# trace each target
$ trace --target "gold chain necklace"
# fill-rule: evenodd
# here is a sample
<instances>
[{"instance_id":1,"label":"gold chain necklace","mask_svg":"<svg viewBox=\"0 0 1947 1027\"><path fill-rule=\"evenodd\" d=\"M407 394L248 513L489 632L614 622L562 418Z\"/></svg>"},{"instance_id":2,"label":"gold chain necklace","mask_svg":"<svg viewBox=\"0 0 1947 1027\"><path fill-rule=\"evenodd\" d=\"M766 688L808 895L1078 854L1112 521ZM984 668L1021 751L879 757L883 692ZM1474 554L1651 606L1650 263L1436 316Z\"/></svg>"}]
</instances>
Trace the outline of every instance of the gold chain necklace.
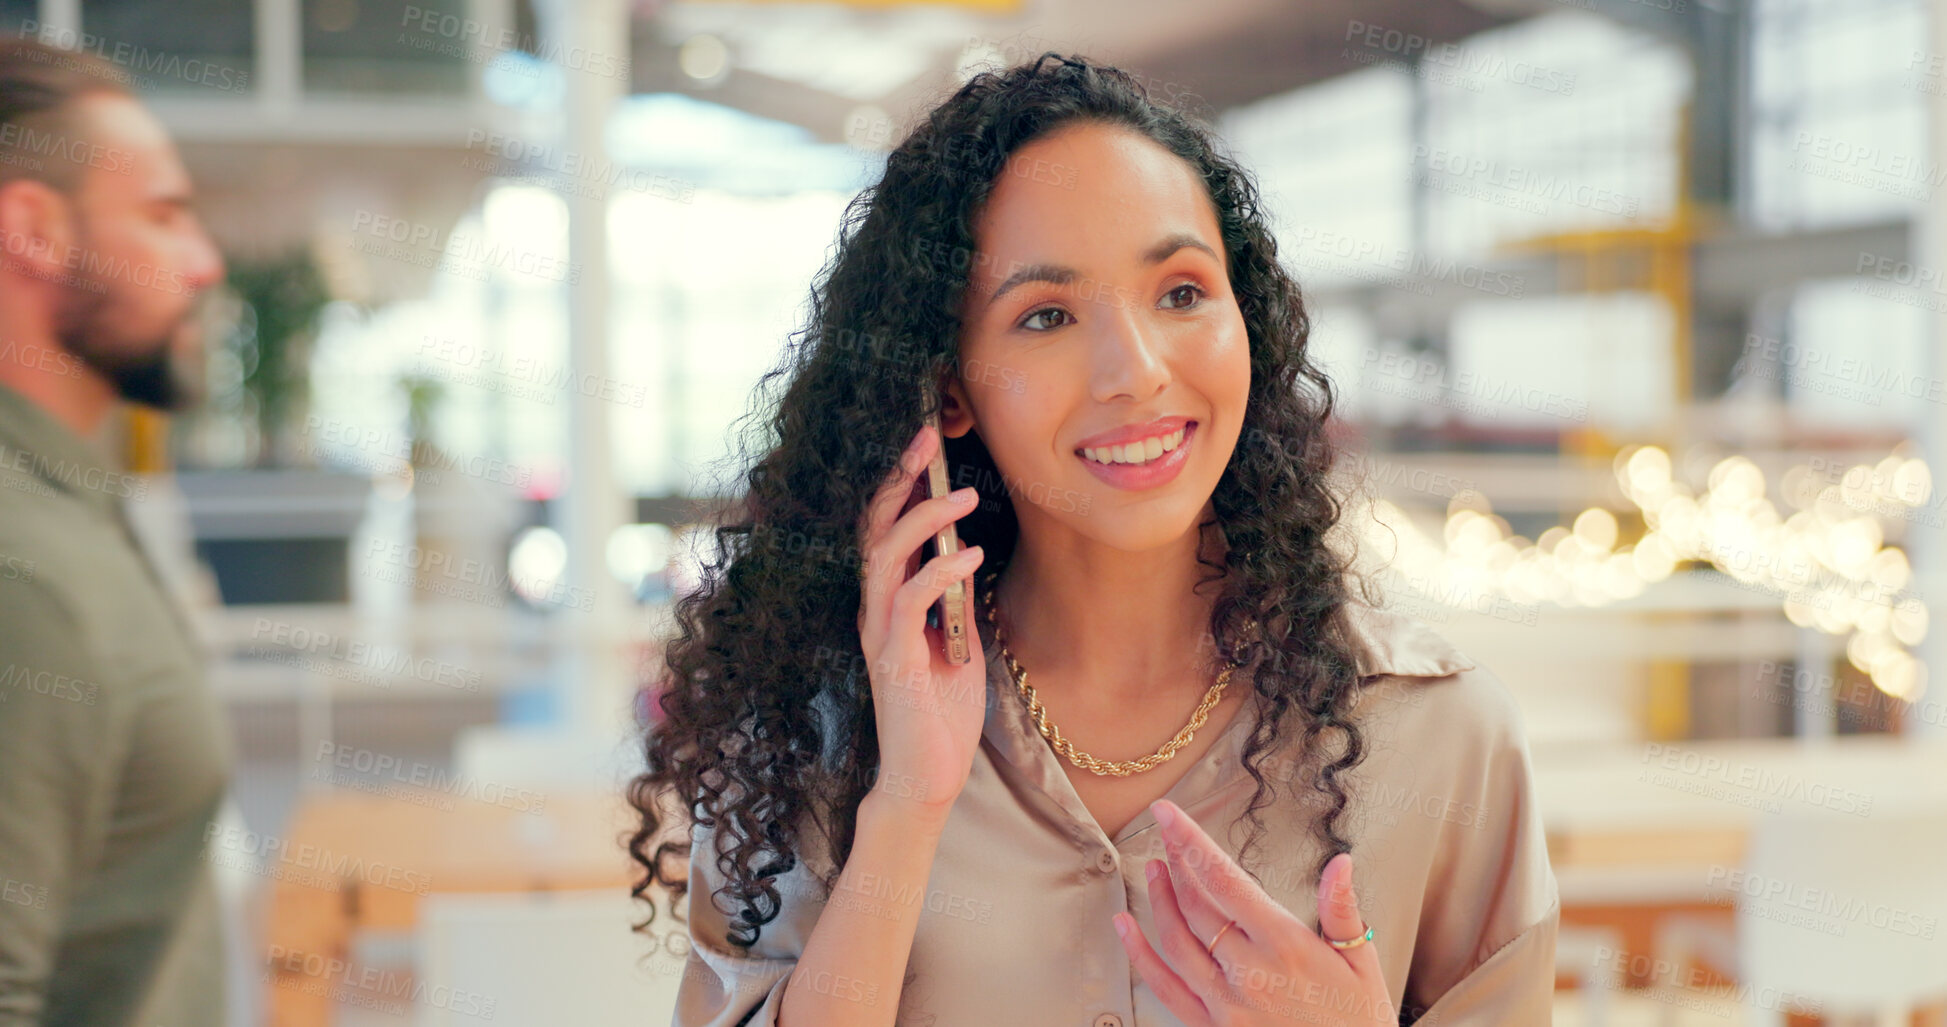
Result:
<instances>
[{"instance_id":1,"label":"gold chain necklace","mask_svg":"<svg viewBox=\"0 0 1947 1027\"><path fill-rule=\"evenodd\" d=\"M1004 633L996 616L997 568L987 574L988 586L983 606L988 623L992 626L996 643L1038 730L1057 752L1075 765L1100 776L1126 776L1151 769L1167 761L1192 740L1220 699L1236 664L1227 664L1221 671L1184 728L1155 752L1135 760L1123 761L1106 761L1077 750L1048 719L1047 711L1028 682L1026 671L1014 658L1004 641Z\"/></svg>"}]
</instances>

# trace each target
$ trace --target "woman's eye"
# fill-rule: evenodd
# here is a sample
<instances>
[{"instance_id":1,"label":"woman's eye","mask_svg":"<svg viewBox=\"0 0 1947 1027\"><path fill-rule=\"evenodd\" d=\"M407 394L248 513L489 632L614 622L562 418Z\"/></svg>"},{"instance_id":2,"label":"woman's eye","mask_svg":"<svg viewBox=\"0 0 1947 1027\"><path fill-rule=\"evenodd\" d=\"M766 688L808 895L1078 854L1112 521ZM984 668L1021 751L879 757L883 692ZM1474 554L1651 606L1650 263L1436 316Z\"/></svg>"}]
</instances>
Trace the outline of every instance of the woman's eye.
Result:
<instances>
[{"instance_id":1,"label":"woman's eye","mask_svg":"<svg viewBox=\"0 0 1947 1027\"><path fill-rule=\"evenodd\" d=\"M1064 321L1051 324L1042 320L1037 326L1037 320L1049 316L1068 317L1067 312L1057 307L1048 307L1036 310L1028 314L1020 323L1022 327L1032 328L1036 330L1048 330L1061 325Z\"/></svg>"},{"instance_id":2,"label":"woman's eye","mask_svg":"<svg viewBox=\"0 0 1947 1027\"><path fill-rule=\"evenodd\" d=\"M1202 289L1192 284L1185 283L1174 288L1166 294L1166 298L1180 299L1179 303L1171 304L1172 308L1179 308L1191 305L1201 295Z\"/></svg>"}]
</instances>

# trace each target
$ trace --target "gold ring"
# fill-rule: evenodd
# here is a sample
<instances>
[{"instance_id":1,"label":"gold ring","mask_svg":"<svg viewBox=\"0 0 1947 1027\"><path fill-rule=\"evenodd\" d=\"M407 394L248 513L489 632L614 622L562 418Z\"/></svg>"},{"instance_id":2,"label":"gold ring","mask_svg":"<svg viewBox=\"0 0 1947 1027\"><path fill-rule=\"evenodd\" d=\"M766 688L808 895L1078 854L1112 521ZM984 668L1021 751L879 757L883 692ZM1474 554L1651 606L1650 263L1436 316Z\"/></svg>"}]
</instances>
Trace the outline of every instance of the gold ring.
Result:
<instances>
[{"instance_id":1,"label":"gold ring","mask_svg":"<svg viewBox=\"0 0 1947 1027\"><path fill-rule=\"evenodd\" d=\"M1213 937L1206 947L1206 953L1214 959L1214 948L1220 938L1232 927L1236 925L1237 921L1233 919L1226 923Z\"/></svg>"},{"instance_id":2,"label":"gold ring","mask_svg":"<svg viewBox=\"0 0 1947 1027\"><path fill-rule=\"evenodd\" d=\"M1372 927L1368 926L1363 935L1344 941L1339 941L1323 935L1321 927L1321 936L1332 946L1337 949L1344 950L1355 948L1366 943L1372 939L1374 932Z\"/></svg>"}]
</instances>

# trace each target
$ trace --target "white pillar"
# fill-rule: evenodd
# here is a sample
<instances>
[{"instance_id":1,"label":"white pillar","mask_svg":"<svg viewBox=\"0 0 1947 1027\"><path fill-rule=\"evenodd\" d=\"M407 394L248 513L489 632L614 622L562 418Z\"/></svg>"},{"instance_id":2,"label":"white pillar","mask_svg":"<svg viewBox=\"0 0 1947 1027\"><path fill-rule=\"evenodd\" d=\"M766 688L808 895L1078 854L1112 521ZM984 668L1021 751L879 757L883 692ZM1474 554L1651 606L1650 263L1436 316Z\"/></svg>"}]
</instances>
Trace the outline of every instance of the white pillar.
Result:
<instances>
[{"instance_id":1,"label":"white pillar","mask_svg":"<svg viewBox=\"0 0 1947 1027\"><path fill-rule=\"evenodd\" d=\"M553 508L553 522L568 546L567 596L592 602L592 609L567 608L556 612L558 654L552 674L570 728L612 737L625 726L633 683L622 650L629 601L606 569L605 549L615 529L634 518L613 474L611 403L597 395L584 396L580 383L605 381L612 376L609 345L610 311L606 191L582 184L562 192L568 209L570 266L577 274L569 284L568 365L575 388L569 391L567 481ZM605 131L612 111L628 91L629 9L621 0L550 0L537 6L545 54L557 65L565 83L560 151L579 155L582 164L606 159ZM612 60L584 60L593 53Z\"/></svg>"},{"instance_id":2,"label":"white pillar","mask_svg":"<svg viewBox=\"0 0 1947 1027\"><path fill-rule=\"evenodd\" d=\"M300 0L255 0L254 76L257 101L269 122L295 116L302 99L302 73L304 61L302 42L302 15L299 9Z\"/></svg>"},{"instance_id":3,"label":"white pillar","mask_svg":"<svg viewBox=\"0 0 1947 1027\"><path fill-rule=\"evenodd\" d=\"M1947 625L1934 620L1915 654L1925 666L1927 683L1920 701L1908 707L1905 728L1914 737L1937 743L1947 740L1947 683ZM1917 521L1909 532L1909 554L1914 576L1911 591L1929 605L1931 620L1941 613L1931 602L1947 584L1947 540L1942 529ZM1947 190L1934 189L1913 225L1911 258L1917 266L1939 268L1947 261ZM1934 479L1935 492L1947 487L1947 405L1928 404L1914 433ZM1947 76L1917 82L1924 85L1928 166L1947 166ZM1947 313L1935 309L1929 319L1927 375L1931 381L1947 374ZM1933 0L1929 5L1926 51L1934 55L1947 54L1947 0Z\"/></svg>"},{"instance_id":4,"label":"white pillar","mask_svg":"<svg viewBox=\"0 0 1947 1027\"><path fill-rule=\"evenodd\" d=\"M77 41L71 44L65 41L78 39L81 29L81 0L41 0L38 12L41 24L49 34L43 37L56 45L63 45L73 49L82 49Z\"/></svg>"}]
</instances>

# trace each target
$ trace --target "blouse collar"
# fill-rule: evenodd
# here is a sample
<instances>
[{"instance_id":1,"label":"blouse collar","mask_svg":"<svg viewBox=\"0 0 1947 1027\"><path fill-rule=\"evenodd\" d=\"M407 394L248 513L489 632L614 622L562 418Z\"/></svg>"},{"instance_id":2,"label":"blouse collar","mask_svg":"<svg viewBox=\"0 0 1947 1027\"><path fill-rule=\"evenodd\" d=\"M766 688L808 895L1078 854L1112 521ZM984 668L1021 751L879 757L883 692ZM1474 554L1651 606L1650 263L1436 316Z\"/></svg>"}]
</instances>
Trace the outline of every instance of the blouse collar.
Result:
<instances>
[{"instance_id":1,"label":"blouse collar","mask_svg":"<svg viewBox=\"0 0 1947 1027\"><path fill-rule=\"evenodd\" d=\"M1356 652L1359 676L1363 678L1383 674L1422 677L1440 677L1460 671L1475 668L1476 664L1446 639L1422 622L1397 611L1382 610L1357 601L1349 601L1347 605L1348 621L1357 642Z\"/></svg>"},{"instance_id":2,"label":"blouse collar","mask_svg":"<svg viewBox=\"0 0 1947 1027\"><path fill-rule=\"evenodd\" d=\"M1083 825L1093 821L1046 740L1042 738L993 640L991 627L984 616L975 618L987 664L987 700L983 739L1002 757ZM1424 623L1398 612L1378 609L1349 598L1347 610L1360 679L1386 675L1436 678L1475 667L1475 663ZM1242 764L1242 752L1257 719L1254 700L1235 715L1211 749L1163 796L1188 811L1217 792L1249 777ZM1119 832L1115 844L1154 825L1154 818L1145 810ZM1246 681L1247 666L1233 680Z\"/></svg>"}]
</instances>

